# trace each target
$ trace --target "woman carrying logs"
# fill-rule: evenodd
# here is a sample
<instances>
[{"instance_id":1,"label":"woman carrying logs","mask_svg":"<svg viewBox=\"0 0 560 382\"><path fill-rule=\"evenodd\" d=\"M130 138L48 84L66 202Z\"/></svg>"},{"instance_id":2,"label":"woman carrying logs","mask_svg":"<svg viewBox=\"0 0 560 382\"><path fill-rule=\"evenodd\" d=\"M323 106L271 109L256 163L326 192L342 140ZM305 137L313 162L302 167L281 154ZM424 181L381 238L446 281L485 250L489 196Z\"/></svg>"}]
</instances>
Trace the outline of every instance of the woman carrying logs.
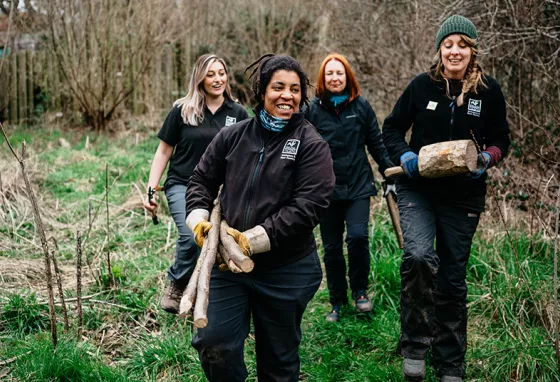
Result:
<instances>
[{"instance_id":1,"label":"woman carrying logs","mask_svg":"<svg viewBox=\"0 0 560 382\"><path fill-rule=\"evenodd\" d=\"M413 381L423 380L426 372L425 357L431 347L431 362L442 382L460 382L465 376L465 365L467 314L466 299L467 294L466 269L473 237L485 205L487 168L494 166L506 155L510 144L504 97L496 80L484 73L478 63L477 30L471 21L461 16L455 15L448 18L441 26L436 36L436 63L429 71L414 78L398 100L392 112L385 120L383 128L383 139L393 162L401 164L407 176L397 180L398 202L404 241L401 269L401 331L399 350L404 359L403 372L406 378ZM478 153L478 167L473 173L432 179L423 178L419 175L417 154L423 146L439 142L470 139L474 140ZM413 126L409 145L405 140L405 133Z\"/></svg>"},{"instance_id":2,"label":"woman carrying logs","mask_svg":"<svg viewBox=\"0 0 560 382\"><path fill-rule=\"evenodd\" d=\"M228 231L246 255L254 260L254 270L249 273L219 272L217 265L211 270L207 326L197 331L192 343L197 350L206 376L211 381L245 381L248 375L243 359L244 342L248 335L252 317L256 344L257 376L259 381L298 381L300 363L298 350L301 339L301 321L306 306L320 285L322 274L313 234L313 229L328 206L334 183L334 177L329 147L299 110L307 101L308 78L299 63L293 57L268 54L263 56L246 69L252 69L252 93L258 104L253 118L222 129L208 147L192 176L187 195L187 222L201 245L210 226L208 219L220 186L224 184L219 197L223 218L231 227Z\"/></svg>"},{"instance_id":3,"label":"woman carrying logs","mask_svg":"<svg viewBox=\"0 0 560 382\"><path fill-rule=\"evenodd\" d=\"M345 57L339 54L330 54L322 62L316 84L316 94L305 111L306 118L315 126L320 134L328 143L331 151L336 182L330 205L320 224L321 236L325 251L324 258L331 308L326 318L330 322L338 322L341 306L348 304L348 284L346 280L346 265L343 253L343 237L346 227L346 240L348 252L348 274L352 296L357 312L371 312L372 304L366 292L370 270L370 254L368 228L370 205L370 197L376 194L372 170L365 149L366 147L379 166L380 173L392 166L382 140L380 131L374 111L368 101L360 95L360 88L354 73Z\"/></svg>"},{"instance_id":4,"label":"woman carrying logs","mask_svg":"<svg viewBox=\"0 0 560 382\"><path fill-rule=\"evenodd\" d=\"M199 254L199 249L194 240L192 231L185 223L185 196L189 178L209 143L221 128L248 118L247 112L233 97L228 81L228 71L224 60L213 54L204 54L197 59L189 82L187 95L175 101L158 135L160 142L153 160L148 181L148 192L153 194L168 163L169 167L164 188L170 211L179 233L176 245L175 263L166 271L170 283L161 301L162 308L171 313L178 313L181 297L190 278ZM154 215L158 205L157 202L149 197L143 206Z\"/></svg>"}]
</instances>

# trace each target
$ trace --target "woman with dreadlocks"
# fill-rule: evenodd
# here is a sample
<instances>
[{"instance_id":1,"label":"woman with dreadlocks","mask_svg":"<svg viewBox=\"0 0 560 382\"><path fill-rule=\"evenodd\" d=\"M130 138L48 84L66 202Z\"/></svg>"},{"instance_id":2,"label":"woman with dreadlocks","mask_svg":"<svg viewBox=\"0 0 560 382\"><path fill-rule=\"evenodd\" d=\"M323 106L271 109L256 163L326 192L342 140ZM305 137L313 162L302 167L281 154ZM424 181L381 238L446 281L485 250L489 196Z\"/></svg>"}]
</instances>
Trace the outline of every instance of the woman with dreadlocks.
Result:
<instances>
[{"instance_id":1,"label":"woman with dreadlocks","mask_svg":"<svg viewBox=\"0 0 560 382\"><path fill-rule=\"evenodd\" d=\"M331 155L327 144L300 112L300 106L307 103L308 78L299 63L292 57L268 54L262 57L246 69L252 69L252 92L256 102L255 117L222 129L207 148L192 176L187 194L187 223L193 230L197 242L201 246L211 225L208 221L209 212L222 184L220 199L223 217L232 229L228 230L247 256L252 256L255 266L251 273L220 272L216 266L211 273L208 313L208 327L198 330L192 342L197 351L206 376L211 381L245 381L248 375L243 359L244 342L248 335L252 317L256 344L257 376L259 381L298 381L300 363L298 350L301 339L301 320L306 307L320 285L322 274L313 233L313 229L328 206L334 183Z\"/></svg>"},{"instance_id":2,"label":"woman with dreadlocks","mask_svg":"<svg viewBox=\"0 0 560 382\"><path fill-rule=\"evenodd\" d=\"M436 63L429 71L414 78L399 99L383 125L383 139L393 162L401 164L407 176L397 180L398 202L404 241L401 269L401 332L399 349L403 358L403 373L408 380L416 381L423 380L426 372L425 357L431 347L432 355L431 360L442 382L461 382L465 376L465 365L467 314L466 301L467 292L466 269L473 237L485 205L487 169L501 161L507 153L510 143L504 96L496 80L483 73L477 62L477 30L471 21L458 14L448 18L441 26L436 36ZM433 179L421 178L418 169L418 153L421 147L438 142L464 139L473 139L478 149L478 168L472 174ZM405 134L412 126L412 133L409 145L405 140Z\"/></svg>"}]
</instances>

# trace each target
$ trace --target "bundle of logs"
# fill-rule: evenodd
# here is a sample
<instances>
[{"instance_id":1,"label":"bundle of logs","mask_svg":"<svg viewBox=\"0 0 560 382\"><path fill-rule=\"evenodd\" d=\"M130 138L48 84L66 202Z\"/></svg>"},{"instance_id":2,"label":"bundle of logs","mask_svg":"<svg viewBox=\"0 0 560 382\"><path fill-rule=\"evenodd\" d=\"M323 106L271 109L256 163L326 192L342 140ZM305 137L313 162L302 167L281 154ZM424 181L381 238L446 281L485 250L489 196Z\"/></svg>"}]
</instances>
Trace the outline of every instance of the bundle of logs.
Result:
<instances>
[{"instance_id":1,"label":"bundle of logs","mask_svg":"<svg viewBox=\"0 0 560 382\"><path fill-rule=\"evenodd\" d=\"M236 273L249 272L253 270L254 264L252 260L244 254L234 238L226 232L229 227L226 221L221 219L221 209L218 198L210 215L210 221L212 225L204 242L195 268L181 300L179 314L181 318L185 318L193 308L194 324L197 328L205 328L208 322L207 315L207 309L209 300L210 278L211 272L216 260L222 263L219 270L230 271Z\"/></svg>"}]
</instances>

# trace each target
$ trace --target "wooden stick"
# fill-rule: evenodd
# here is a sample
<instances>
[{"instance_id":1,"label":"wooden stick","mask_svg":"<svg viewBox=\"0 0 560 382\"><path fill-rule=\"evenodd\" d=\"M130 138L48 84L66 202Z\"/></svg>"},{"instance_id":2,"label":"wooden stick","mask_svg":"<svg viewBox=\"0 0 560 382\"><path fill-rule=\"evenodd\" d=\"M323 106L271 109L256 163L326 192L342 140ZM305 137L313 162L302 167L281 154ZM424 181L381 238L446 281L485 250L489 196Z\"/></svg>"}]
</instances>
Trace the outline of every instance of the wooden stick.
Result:
<instances>
[{"instance_id":1,"label":"wooden stick","mask_svg":"<svg viewBox=\"0 0 560 382\"><path fill-rule=\"evenodd\" d=\"M25 155L26 145L24 140L22 143L21 155L19 157L11 145L2 123L0 121L0 129L12 153L20 165L27 192L31 203L36 225L39 234L45 262L45 273L48 293L49 309L51 336L53 345L56 349L58 339L56 323L56 313L54 305L54 293L53 289L51 268L49 251L45 232L37 201L26 172L25 163Z\"/></svg>"},{"instance_id":2,"label":"wooden stick","mask_svg":"<svg viewBox=\"0 0 560 382\"><path fill-rule=\"evenodd\" d=\"M239 268L244 272L247 273L252 271L254 267L254 262L248 257L244 254L237 243L234 238L227 234L227 229L229 226L225 220L222 220L220 226L220 240L230 260ZM221 253L224 258L225 261L224 253Z\"/></svg>"},{"instance_id":3,"label":"wooden stick","mask_svg":"<svg viewBox=\"0 0 560 382\"><path fill-rule=\"evenodd\" d=\"M214 207L211 214L210 219L212 226L204 243L208 242L208 246L207 253L202 264L198 280L197 295L194 310L194 325L198 328L202 328L206 327L208 321L207 316L207 309L209 300L210 278L217 254L220 234L221 208L219 201Z\"/></svg>"},{"instance_id":4,"label":"wooden stick","mask_svg":"<svg viewBox=\"0 0 560 382\"><path fill-rule=\"evenodd\" d=\"M229 256L229 254L225 248L221 242L218 247L218 251L225 263L231 272L236 273L243 273L243 270L240 268L233 262Z\"/></svg>"},{"instance_id":5,"label":"wooden stick","mask_svg":"<svg viewBox=\"0 0 560 382\"><path fill-rule=\"evenodd\" d=\"M57 260L56 255L54 248L50 250L51 254L51 258L54 268L55 278L57 285L63 313L64 323L64 328L66 334L69 329L69 325L68 314L66 305L65 300L63 287Z\"/></svg>"},{"instance_id":6,"label":"wooden stick","mask_svg":"<svg viewBox=\"0 0 560 382\"><path fill-rule=\"evenodd\" d=\"M81 238L80 231L77 231L76 236L76 282L77 280L76 293L78 321L77 336L79 342L81 339L83 327L83 321L82 298L82 253Z\"/></svg>"},{"instance_id":7,"label":"wooden stick","mask_svg":"<svg viewBox=\"0 0 560 382\"><path fill-rule=\"evenodd\" d=\"M187 287L183 295L180 303L179 316L182 318L186 318L191 309L194 304L196 293L197 288L198 280L202 266L203 261L207 254L208 244L208 240L205 240L198 259L195 268L187 285Z\"/></svg>"}]
</instances>

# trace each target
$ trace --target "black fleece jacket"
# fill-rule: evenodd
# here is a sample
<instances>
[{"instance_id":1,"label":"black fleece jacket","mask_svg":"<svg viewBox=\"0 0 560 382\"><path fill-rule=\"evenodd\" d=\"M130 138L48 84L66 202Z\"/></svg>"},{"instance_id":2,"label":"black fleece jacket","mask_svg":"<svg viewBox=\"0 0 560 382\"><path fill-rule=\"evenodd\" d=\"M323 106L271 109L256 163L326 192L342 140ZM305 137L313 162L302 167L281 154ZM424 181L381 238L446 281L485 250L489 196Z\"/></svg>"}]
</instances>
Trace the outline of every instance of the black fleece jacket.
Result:
<instances>
[{"instance_id":1,"label":"black fleece jacket","mask_svg":"<svg viewBox=\"0 0 560 382\"><path fill-rule=\"evenodd\" d=\"M462 107L457 106L455 100L447 97L445 82L434 80L427 71L419 75L412 80L396 103L392 112L385 120L383 126L383 140L393 163L400 164L400 155L411 150L418 154L421 147L434 143L446 141L476 138L477 143L481 150L494 146L501 150L502 160L506 155L510 146L509 127L506 118L505 101L501 90L495 79L486 75L482 78L488 87L479 87L477 93L471 92L466 95ZM478 179L473 179L466 175L432 179L421 178L413 180L403 177L398 180L400 184L413 186L439 195L443 198L453 198L471 209L483 211L486 193L486 173ZM405 140L405 135L411 127L412 131L409 145Z\"/></svg>"},{"instance_id":2,"label":"black fleece jacket","mask_svg":"<svg viewBox=\"0 0 560 382\"><path fill-rule=\"evenodd\" d=\"M288 264L312 253L315 248L313 230L328 206L334 183L331 155L328 145L301 113L293 114L288 124L281 133L270 132L261 126L258 116L260 111L260 106L252 118L222 129L210 144L202 157L191 178L186 197L187 215L193 210L201 208L210 211L212 204L218 193L219 186L223 184L220 200L223 218L234 228L244 231L258 225L263 226L271 242L271 251L253 255L256 272Z\"/></svg>"},{"instance_id":3,"label":"black fleece jacket","mask_svg":"<svg viewBox=\"0 0 560 382\"><path fill-rule=\"evenodd\" d=\"M333 200L355 200L371 196L376 194L372 170L364 148L366 148L379 166L379 171L383 174L384 170L392 165L383 142L375 114L371 106L365 98L360 96L344 106L337 111L331 106L322 102L320 98L314 97L309 106L304 112L307 118L316 128L319 133L328 143L331 151L336 182L332 197Z\"/></svg>"}]
</instances>

